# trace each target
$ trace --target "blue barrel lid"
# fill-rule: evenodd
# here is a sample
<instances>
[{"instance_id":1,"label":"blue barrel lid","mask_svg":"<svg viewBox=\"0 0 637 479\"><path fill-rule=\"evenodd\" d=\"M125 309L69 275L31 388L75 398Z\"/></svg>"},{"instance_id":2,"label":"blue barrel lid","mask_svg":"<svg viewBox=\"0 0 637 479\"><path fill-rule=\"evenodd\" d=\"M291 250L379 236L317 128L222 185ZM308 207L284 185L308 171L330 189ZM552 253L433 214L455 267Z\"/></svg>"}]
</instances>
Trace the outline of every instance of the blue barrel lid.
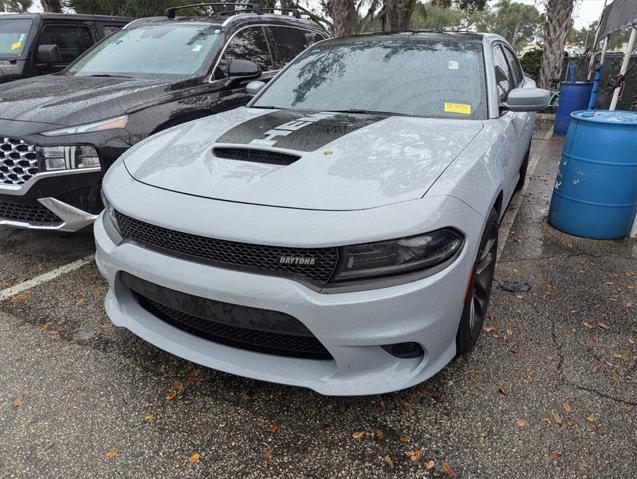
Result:
<instances>
[{"instance_id":1,"label":"blue barrel lid","mask_svg":"<svg viewBox=\"0 0 637 479\"><path fill-rule=\"evenodd\" d=\"M578 120L610 124L633 125L637 125L637 112L618 110L613 111L605 110L599 110L595 111L587 110L582 111L576 111L571 113L571 117Z\"/></svg>"}]
</instances>

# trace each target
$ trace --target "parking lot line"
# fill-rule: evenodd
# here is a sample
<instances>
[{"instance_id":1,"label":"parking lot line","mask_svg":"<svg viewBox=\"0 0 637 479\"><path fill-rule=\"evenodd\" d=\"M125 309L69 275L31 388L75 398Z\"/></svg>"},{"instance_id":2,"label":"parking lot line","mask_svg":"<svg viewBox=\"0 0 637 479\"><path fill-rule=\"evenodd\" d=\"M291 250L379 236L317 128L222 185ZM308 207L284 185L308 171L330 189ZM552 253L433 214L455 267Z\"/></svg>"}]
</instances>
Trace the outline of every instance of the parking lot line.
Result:
<instances>
[{"instance_id":1,"label":"parking lot line","mask_svg":"<svg viewBox=\"0 0 637 479\"><path fill-rule=\"evenodd\" d=\"M6 300L35 287L53 280L65 274L76 270L87 264L91 263L94 259L94 255L88 256L73 262L62 266L28 280L6 289L0 290L0 301Z\"/></svg>"}]
</instances>

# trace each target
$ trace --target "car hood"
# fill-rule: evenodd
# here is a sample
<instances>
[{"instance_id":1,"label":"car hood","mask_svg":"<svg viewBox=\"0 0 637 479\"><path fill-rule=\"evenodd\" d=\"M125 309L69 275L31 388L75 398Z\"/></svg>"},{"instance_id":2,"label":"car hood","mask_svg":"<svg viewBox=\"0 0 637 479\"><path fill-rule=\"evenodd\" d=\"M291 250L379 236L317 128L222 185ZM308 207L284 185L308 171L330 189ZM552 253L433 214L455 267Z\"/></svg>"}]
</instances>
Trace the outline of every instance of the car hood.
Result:
<instances>
[{"instance_id":1,"label":"car hood","mask_svg":"<svg viewBox=\"0 0 637 479\"><path fill-rule=\"evenodd\" d=\"M178 126L137 145L124 158L125 165L131 175L140 182L168 190L214 199L271 206L319 210L347 210L366 209L421 198L456 157L483 128L482 122L473 120L447 120L360 114L306 113L294 111L242 108ZM281 154L290 159L290 164L270 164L271 160L280 161ZM245 149L252 149L250 159L245 157Z\"/></svg>"},{"instance_id":2,"label":"car hood","mask_svg":"<svg viewBox=\"0 0 637 479\"><path fill-rule=\"evenodd\" d=\"M57 75L47 75L7 83L0 86L0 119L15 121L37 122L63 126L72 126L101 120L121 115L136 106L147 102L161 94L169 88L169 84L155 80L138 80L118 78L104 78Z\"/></svg>"}]
</instances>

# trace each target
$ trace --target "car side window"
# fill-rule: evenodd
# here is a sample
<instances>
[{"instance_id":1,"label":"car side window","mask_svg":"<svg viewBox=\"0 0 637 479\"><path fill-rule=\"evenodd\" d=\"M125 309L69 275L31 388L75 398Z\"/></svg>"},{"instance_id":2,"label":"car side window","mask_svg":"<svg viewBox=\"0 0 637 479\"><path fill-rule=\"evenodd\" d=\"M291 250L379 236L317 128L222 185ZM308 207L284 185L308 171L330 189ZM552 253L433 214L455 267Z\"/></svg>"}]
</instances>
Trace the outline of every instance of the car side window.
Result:
<instances>
[{"instance_id":1,"label":"car side window","mask_svg":"<svg viewBox=\"0 0 637 479\"><path fill-rule=\"evenodd\" d=\"M509 48L503 47L504 52L509 64L514 82L514 87L519 87L523 80L523 75L521 67L515 55Z\"/></svg>"},{"instance_id":2,"label":"car side window","mask_svg":"<svg viewBox=\"0 0 637 479\"><path fill-rule=\"evenodd\" d=\"M509 92L512 88L512 77L511 72L501 47L496 44L492 48L495 71L495 77L499 96L501 101L505 101Z\"/></svg>"},{"instance_id":3,"label":"car side window","mask_svg":"<svg viewBox=\"0 0 637 479\"><path fill-rule=\"evenodd\" d=\"M215 79L219 79L226 78L228 73L228 67L231 61L235 59L251 60L258 65L262 72L273 70L273 63L268 45L262 27L249 27L239 31L229 41L214 73Z\"/></svg>"},{"instance_id":4,"label":"car side window","mask_svg":"<svg viewBox=\"0 0 637 479\"><path fill-rule=\"evenodd\" d=\"M284 27L270 26L268 29L270 33L276 56L275 67L278 69L282 68L304 50L310 44L306 36L306 32L300 29L291 27Z\"/></svg>"},{"instance_id":5,"label":"car side window","mask_svg":"<svg viewBox=\"0 0 637 479\"><path fill-rule=\"evenodd\" d=\"M103 25L102 28L105 37L107 37L119 31L123 27L116 25Z\"/></svg>"},{"instance_id":6,"label":"car side window","mask_svg":"<svg viewBox=\"0 0 637 479\"><path fill-rule=\"evenodd\" d=\"M71 63L94 44L94 40L91 31L87 26L73 25L47 25L42 32L39 41L39 45L58 45L63 63Z\"/></svg>"}]
</instances>

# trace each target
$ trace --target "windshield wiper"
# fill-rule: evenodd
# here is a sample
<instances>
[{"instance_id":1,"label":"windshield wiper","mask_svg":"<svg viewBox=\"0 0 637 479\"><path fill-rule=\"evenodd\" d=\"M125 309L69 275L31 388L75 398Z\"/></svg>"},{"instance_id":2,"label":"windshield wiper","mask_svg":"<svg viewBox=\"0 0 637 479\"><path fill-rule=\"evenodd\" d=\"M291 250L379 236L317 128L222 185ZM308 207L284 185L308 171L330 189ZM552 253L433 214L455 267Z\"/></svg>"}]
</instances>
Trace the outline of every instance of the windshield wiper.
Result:
<instances>
[{"instance_id":1,"label":"windshield wiper","mask_svg":"<svg viewBox=\"0 0 637 479\"><path fill-rule=\"evenodd\" d=\"M340 110L336 109L328 109L324 111L336 113L364 114L380 115L391 116L413 116L408 114L395 112L383 111L370 110L362 109L344 109Z\"/></svg>"},{"instance_id":2,"label":"windshield wiper","mask_svg":"<svg viewBox=\"0 0 637 479\"><path fill-rule=\"evenodd\" d=\"M81 76L100 78L128 78L130 79L134 77L123 75L101 74L93 74L91 75L83 75Z\"/></svg>"}]
</instances>

